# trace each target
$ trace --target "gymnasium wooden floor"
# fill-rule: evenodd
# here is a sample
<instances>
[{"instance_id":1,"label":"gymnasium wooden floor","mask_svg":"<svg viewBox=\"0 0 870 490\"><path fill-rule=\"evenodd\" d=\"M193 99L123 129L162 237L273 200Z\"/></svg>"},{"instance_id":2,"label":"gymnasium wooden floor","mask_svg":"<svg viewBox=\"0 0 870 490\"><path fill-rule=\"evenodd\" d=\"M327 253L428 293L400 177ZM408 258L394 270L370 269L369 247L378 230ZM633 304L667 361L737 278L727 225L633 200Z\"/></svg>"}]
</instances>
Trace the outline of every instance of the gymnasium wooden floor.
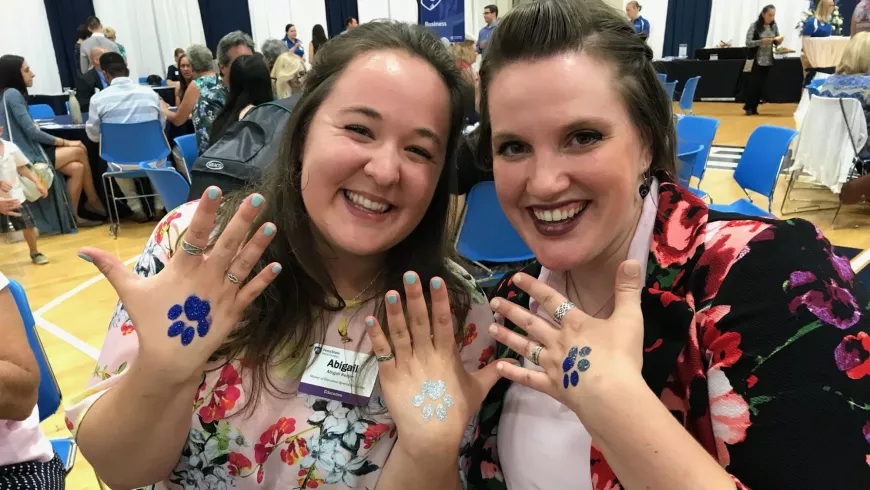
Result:
<instances>
[{"instance_id":1,"label":"gymnasium wooden floor","mask_svg":"<svg viewBox=\"0 0 870 490\"><path fill-rule=\"evenodd\" d=\"M49 325L50 331L40 330L42 340L63 392L69 398L81 390L92 371L116 302L114 291L93 266L76 257L77 249L85 244L109 250L131 266L153 228L153 224L138 225L124 223L118 240L109 239L107 227L84 230L75 235L40 238L40 250L50 258L51 264L43 267L31 265L26 246L22 243L12 244L0 243L0 269L4 274L21 282L27 290L32 309ZM740 105L727 103L696 103L696 114L719 118L721 123L715 145L743 146L752 130L763 123L794 128L793 112L797 106L790 104L761 106L762 116L744 117ZM865 250L870 248L870 228L831 230L832 210L798 215L817 224L834 244ZM730 202L742 196L742 192L731 180L731 171L709 169L701 187L718 203ZM79 453L73 470L67 479L67 488L71 490L99 489L91 466ZM45 421L42 426L49 437L68 435L61 412ZM870 220L870 209L847 209L841 212L841 223L850 223ZM774 209L779 214L785 182L779 182ZM870 251L862 256L870 258Z\"/></svg>"}]
</instances>

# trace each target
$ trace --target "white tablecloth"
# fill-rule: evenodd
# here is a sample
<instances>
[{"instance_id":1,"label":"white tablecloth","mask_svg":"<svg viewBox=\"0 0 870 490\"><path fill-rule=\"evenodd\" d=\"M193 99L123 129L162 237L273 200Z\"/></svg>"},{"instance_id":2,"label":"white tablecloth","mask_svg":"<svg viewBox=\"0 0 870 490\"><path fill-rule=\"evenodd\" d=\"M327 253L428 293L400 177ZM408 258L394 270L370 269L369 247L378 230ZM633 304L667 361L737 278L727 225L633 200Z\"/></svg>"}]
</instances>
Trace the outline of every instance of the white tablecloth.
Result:
<instances>
[{"instance_id":1,"label":"white tablecloth","mask_svg":"<svg viewBox=\"0 0 870 490\"><path fill-rule=\"evenodd\" d=\"M818 68L835 67L839 64L847 43L849 42L850 37L834 36L830 37L816 38L803 38L803 51L806 55L811 67Z\"/></svg>"}]
</instances>

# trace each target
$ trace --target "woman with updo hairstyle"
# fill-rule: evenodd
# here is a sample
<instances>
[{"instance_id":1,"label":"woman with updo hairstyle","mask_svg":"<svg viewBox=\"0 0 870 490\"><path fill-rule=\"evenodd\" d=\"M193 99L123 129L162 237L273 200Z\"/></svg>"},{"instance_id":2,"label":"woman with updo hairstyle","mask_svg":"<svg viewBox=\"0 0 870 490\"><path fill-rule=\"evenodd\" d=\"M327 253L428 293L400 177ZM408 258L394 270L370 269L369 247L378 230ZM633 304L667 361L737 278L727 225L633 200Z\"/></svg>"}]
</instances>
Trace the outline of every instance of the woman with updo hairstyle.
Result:
<instances>
[{"instance_id":1,"label":"woman with updo hairstyle","mask_svg":"<svg viewBox=\"0 0 870 490\"><path fill-rule=\"evenodd\" d=\"M870 298L849 266L813 224L799 219L784 221L717 212L674 181L675 135L670 101L655 73L650 50L621 14L599 0L543 0L517 5L496 28L483 63L479 160L492 167L498 200L508 219L538 260L503 279L490 304L499 320L488 329L498 340L496 368L503 378L488 394L475 419L456 409L447 409L445 421L426 421L412 398L420 385L434 379L457 407L462 399L475 401L488 386L468 382L453 363L438 360L390 379L382 366L381 384L405 447L415 448L405 457L392 456L377 489L438 489L707 490L821 488L864 489L870 481L870 411ZM374 333L374 352L408 359L407 348L395 339L403 324L399 316L389 317L393 346ZM408 298L410 324L419 324L418 306ZM428 335L419 326L409 341L414 347Z\"/></svg>"}]
</instances>

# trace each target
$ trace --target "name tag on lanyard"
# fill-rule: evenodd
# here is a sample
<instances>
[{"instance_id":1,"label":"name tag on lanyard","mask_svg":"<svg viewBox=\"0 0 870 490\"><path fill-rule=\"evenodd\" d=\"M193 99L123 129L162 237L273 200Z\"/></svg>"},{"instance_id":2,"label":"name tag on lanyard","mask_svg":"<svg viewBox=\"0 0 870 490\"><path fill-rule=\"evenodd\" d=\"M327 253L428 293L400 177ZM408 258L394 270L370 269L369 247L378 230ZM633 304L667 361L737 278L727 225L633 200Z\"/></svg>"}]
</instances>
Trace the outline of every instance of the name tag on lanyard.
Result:
<instances>
[{"instance_id":1,"label":"name tag on lanyard","mask_svg":"<svg viewBox=\"0 0 870 490\"><path fill-rule=\"evenodd\" d=\"M377 380L378 368L376 363L366 363L370 355L335 347L319 344L313 344L307 368L302 376L298 390L301 393L360 406L367 405Z\"/></svg>"}]
</instances>

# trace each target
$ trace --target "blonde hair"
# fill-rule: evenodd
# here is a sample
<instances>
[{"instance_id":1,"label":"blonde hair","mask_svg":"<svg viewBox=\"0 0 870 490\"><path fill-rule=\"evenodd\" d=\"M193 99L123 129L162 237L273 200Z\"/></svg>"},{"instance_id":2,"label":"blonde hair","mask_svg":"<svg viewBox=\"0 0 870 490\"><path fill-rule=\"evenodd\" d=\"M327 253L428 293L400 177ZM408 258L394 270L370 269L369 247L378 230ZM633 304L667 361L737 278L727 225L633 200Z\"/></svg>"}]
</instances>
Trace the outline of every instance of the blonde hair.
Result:
<instances>
[{"instance_id":1,"label":"blonde hair","mask_svg":"<svg viewBox=\"0 0 870 490\"><path fill-rule=\"evenodd\" d=\"M105 27L104 30L104 34L107 38L111 39L116 37L116 32L114 28L110 27Z\"/></svg>"},{"instance_id":2,"label":"blonde hair","mask_svg":"<svg viewBox=\"0 0 870 490\"><path fill-rule=\"evenodd\" d=\"M467 40L453 45L452 50L455 59L472 64L475 62L477 55L474 42L469 40Z\"/></svg>"},{"instance_id":3,"label":"blonde hair","mask_svg":"<svg viewBox=\"0 0 870 490\"><path fill-rule=\"evenodd\" d=\"M860 32L850 39L846 46L839 64L836 70L837 74L865 74L870 73L870 32Z\"/></svg>"},{"instance_id":4,"label":"blonde hair","mask_svg":"<svg viewBox=\"0 0 870 490\"><path fill-rule=\"evenodd\" d=\"M288 51L280 55L276 60L271 72L271 76L273 83L273 88L277 98L281 99L292 95L293 91L290 83L295 80L301 82L301 78L305 75L306 69L303 60L292 52Z\"/></svg>"},{"instance_id":5,"label":"blonde hair","mask_svg":"<svg viewBox=\"0 0 870 490\"><path fill-rule=\"evenodd\" d=\"M825 3L824 0L818 0L814 15L817 19L825 23L829 23L832 19L833 14L835 7L834 3L829 8L825 16L820 15L823 11Z\"/></svg>"}]
</instances>

